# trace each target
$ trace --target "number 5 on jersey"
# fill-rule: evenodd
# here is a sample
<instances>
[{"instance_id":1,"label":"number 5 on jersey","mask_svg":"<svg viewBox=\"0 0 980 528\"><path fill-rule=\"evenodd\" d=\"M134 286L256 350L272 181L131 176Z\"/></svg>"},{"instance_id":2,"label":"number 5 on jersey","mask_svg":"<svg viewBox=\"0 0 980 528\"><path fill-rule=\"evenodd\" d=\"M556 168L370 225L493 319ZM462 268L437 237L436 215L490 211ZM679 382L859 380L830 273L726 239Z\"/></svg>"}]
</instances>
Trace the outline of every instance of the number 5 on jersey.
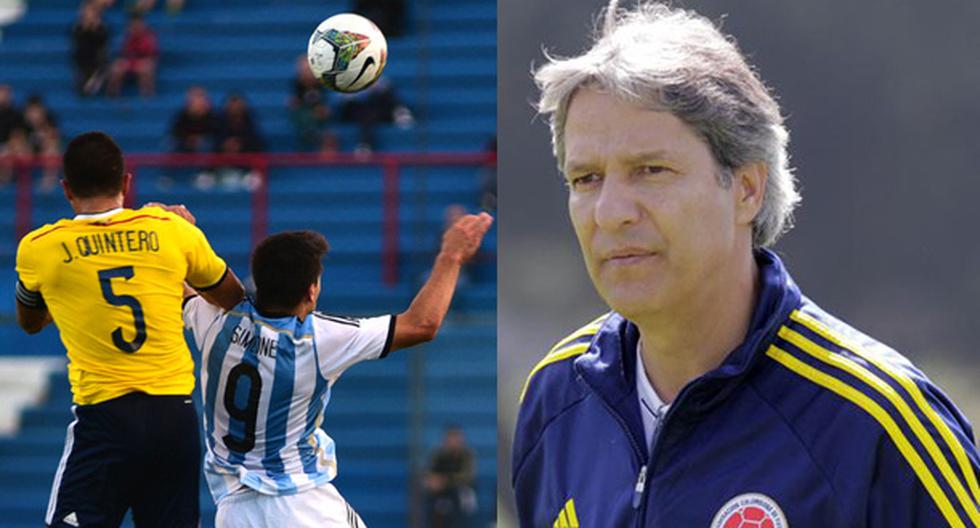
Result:
<instances>
[{"instance_id":1,"label":"number 5 on jersey","mask_svg":"<svg viewBox=\"0 0 980 528\"><path fill-rule=\"evenodd\" d=\"M133 266L125 266L98 271L102 293L109 305L129 307L132 311L135 322L135 336L132 342L124 339L122 327L118 327L111 333L114 345L122 351L128 353L133 353L140 349L147 339L146 326L142 306L136 298L130 295L120 295L115 293L112 288L112 279L120 278L129 281L134 275Z\"/></svg>"}]
</instances>

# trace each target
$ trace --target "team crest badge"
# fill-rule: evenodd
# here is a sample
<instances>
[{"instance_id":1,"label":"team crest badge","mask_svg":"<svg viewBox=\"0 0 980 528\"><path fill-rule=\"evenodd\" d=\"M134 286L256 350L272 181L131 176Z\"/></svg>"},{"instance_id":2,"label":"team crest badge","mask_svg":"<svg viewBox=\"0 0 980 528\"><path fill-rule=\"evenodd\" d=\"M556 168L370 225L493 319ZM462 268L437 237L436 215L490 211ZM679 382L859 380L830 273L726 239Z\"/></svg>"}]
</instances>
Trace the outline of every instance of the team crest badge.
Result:
<instances>
[{"instance_id":1,"label":"team crest badge","mask_svg":"<svg viewBox=\"0 0 980 528\"><path fill-rule=\"evenodd\" d=\"M712 520L711 528L789 528L785 515L774 499L759 493L749 493L736 496L723 505Z\"/></svg>"}]
</instances>

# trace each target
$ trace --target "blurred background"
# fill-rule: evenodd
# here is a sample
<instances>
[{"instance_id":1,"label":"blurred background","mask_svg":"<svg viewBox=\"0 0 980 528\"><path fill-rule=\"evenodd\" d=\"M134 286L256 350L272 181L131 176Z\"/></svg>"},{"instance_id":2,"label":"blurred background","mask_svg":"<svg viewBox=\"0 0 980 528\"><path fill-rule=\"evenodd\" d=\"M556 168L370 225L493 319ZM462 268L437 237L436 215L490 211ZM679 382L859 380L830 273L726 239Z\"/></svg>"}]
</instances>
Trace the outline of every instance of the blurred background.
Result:
<instances>
[{"instance_id":1,"label":"blurred background","mask_svg":"<svg viewBox=\"0 0 980 528\"><path fill-rule=\"evenodd\" d=\"M804 292L822 307L908 356L947 392L975 424L980 423L980 360L974 344L980 292L980 215L975 204L980 191L980 145L975 127L980 118L977 94L980 89L980 4L959 0L930 3L897 4L880 0L854 3L841 0L794 2L690 0L674 4L689 7L723 24L778 96L791 136L790 150L804 198L793 229L775 248ZM536 95L529 71L543 62L542 47L559 56L577 55L587 48L595 14L606 2L593 0L540 1L498 0L499 110L503 214L500 219L499 350L498 363L500 525L513 527L509 453L519 391L527 373L555 342L607 309L596 296L584 268L565 207L566 194L552 156L547 123L530 107Z\"/></svg>"},{"instance_id":2,"label":"blurred background","mask_svg":"<svg viewBox=\"0 0 980 528\"><path fill-rule=\"evenodd\" d=\"M445 225L461 213L495 209L496 57L496 4L491 0L243 0L230 3L213 0L0 0L0 344L0 510L4 527L37 526L42 520L70 418L64 350L53 327L29 338L14 325L14 256L19 238L29 230L73 214L58 187L60 149L78 133L99 128L118 139L137 187L128 202L137 206L151 200L188 205L216 249L240 277L247 278L249 249L265 234L290 229L318 229L330 242L319 309L334 314L363 315L403 311L426 277ZM336 440L340 470L335 485L371 527L438 526L435 510L452 526L486 526L495 520L496 233L491 231L477 260L466 269L449 318L435 343L350 369L335 387L323 428ZM323 91L304 67L308 37L324 18L348 10L373 19L387 35L390 57L381 81L362 93L343 96ZM202 487L203 526L212 526L214 505ZM456 486L443 486L447 473L463 473Z\"/></svg>"}]
</instances>

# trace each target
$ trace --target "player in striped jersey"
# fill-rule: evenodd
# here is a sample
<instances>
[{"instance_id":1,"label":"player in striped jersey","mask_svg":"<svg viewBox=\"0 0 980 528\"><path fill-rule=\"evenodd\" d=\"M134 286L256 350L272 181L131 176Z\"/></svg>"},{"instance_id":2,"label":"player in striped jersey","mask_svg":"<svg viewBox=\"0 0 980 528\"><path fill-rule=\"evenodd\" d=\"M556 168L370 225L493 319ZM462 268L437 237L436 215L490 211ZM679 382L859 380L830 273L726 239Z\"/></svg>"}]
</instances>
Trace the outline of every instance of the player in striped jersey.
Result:
<instances>
[{"instance_id":1,"label":"player in striped jersey","mask_svg":"<svg viewBox=\"0 0 980 528\"><path fill-rule=\"evenodd\" d=\"M188 297L183 314L190 340L202 351L201 383L205 409L204 419L207 448L205 474L218 508L216 522L219 527L303 526L363 526L363 522L329 482L338 474L333 440L320 428L332 385L347 368L361 361L383 358L392 351L434 339L448 309L462 265L474 255L493 219L486 214L464 216L446 231L432 273L407 310L401 314L359 319L331 316L314 311L320 291L321 260L329 248L321 235L308 231L280 233L260 242L252 257L252 271L257 290L255 300L245 299L228 313L198 297Z\"/></svg>"},{"instance_id":2,"label":"player in striped jersey","mask_svg":"<svg viewBox=\"0 0 980 528\"><path fill-rule=\"evenodd\" d=\"M179 217L187 212L182 207L127 209L122 206L132 177L124 172L123 153L109 136L92 131L72 139L64 155L64 192L77 216L38 228L21 239L17 255L17 318L24 331L35 333L54 321L69 358L68 373L73 395L75 420L69 425L64 453L55 475L45 521L50 526L118 526L129 508L138 526L197 526L199 518L200 449L198 419L189 397L195 384L193 362L182 334L181 301L185 282L197 287L214 303L232 308L245 292L240 282L216 254L201 231Z\"/></svg>"}]
</instances>

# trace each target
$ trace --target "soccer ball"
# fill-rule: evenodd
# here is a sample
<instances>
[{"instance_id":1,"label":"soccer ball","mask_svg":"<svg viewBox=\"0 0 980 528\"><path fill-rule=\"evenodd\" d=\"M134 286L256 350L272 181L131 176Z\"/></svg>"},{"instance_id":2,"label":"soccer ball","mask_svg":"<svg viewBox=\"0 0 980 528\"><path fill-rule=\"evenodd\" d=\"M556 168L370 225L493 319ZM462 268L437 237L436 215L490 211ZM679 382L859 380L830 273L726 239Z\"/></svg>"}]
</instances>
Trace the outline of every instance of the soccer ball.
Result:
<instances>
[{"instance_id":1,"label":"soccer ball","mask_svg":"<svg viewBox=\"0 0 980 528\"><path fill-rule=\"evenodd\" d=\"M350 93L362 90L374 83L380 76L386 63L387 53L387 44L384 35L376 25L366 18L352 13L345 13L332 16L320 23L309 39L307 58L312 72L328 88L339 92Z\"/></svg>"}]
</instances>

